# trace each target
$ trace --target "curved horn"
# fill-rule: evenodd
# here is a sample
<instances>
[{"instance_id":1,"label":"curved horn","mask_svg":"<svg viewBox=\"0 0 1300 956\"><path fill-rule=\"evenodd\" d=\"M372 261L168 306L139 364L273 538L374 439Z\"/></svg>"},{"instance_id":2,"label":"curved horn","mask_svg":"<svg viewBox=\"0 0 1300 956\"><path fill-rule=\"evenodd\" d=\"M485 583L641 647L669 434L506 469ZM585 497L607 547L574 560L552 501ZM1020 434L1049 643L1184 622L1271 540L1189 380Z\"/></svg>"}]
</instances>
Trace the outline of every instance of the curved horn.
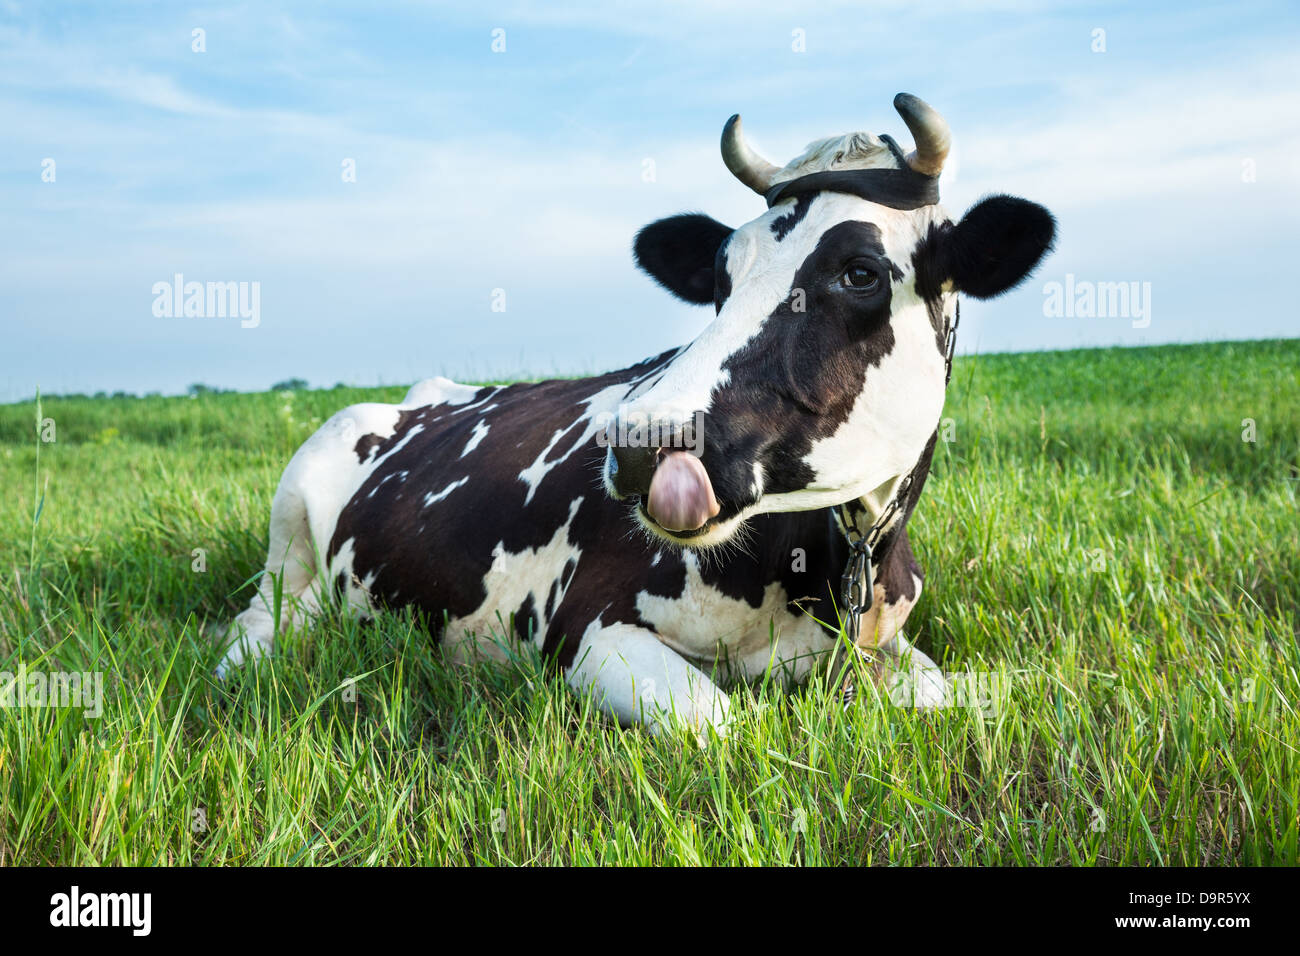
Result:
<instances>
[{"instance_id":1,"label":"curved horn","mask_svg":"<svg viewBox=\"0 0 1300 956\"><path fill-rule=\"evenodd\" d=\"M950 148L951 137L948 125L939 113L918 97L905 93L899 93L894 99L893 103L915 140L915 150L906 156L907 165L917 172L930 176L939 176Z\"/></svg>"},{"instance_id":2,"label":"curved horn","mask_svg":"<svg viewBox=\"0 0 1300 956\"><path fill-rule=\"evenodd\" d=\"M740 115L735 113L725 124L721 139L721 153L727 168L744 184L762 196L770 188L772 180L779 168L771 164L749 147L743 136Z\"/></svg>"}]
</instances>

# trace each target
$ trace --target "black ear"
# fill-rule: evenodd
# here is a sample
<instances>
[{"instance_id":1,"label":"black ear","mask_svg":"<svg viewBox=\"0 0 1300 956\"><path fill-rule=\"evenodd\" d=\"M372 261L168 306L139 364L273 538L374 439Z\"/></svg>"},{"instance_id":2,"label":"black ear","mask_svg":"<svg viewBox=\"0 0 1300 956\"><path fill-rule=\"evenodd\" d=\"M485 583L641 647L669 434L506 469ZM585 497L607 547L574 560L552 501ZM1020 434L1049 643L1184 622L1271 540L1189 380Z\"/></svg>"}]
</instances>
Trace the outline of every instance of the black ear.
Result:
<instances>
[{"instance_id":1,"label":"black ear","mask_svg":"<svg viewBox=\"0 0 1300 956\"><path fill-rule=\"evenodd\" d=\"M1013 288L1029 275L1053 244L1055 233L1055 219L1043 206L1020 198L1004 195L994 195L984 199L971 208L942 239L937 272L941 278L951 279L957 290L980 299L992 298Z\"/></svg>"},{"instance_id":2,"label":"black ear","mask_svg":"<svg viewBox=\"0 0 1300 956\"><path fill-rule=\"evenodd\" d=\"M642 228L635 238L633 251L638 266L674 295L694 304L713 303L715 282L714 265L718 250L733 230L705 215L696 213L679 215L659 220Z\"/></svg>"}]
</instances>

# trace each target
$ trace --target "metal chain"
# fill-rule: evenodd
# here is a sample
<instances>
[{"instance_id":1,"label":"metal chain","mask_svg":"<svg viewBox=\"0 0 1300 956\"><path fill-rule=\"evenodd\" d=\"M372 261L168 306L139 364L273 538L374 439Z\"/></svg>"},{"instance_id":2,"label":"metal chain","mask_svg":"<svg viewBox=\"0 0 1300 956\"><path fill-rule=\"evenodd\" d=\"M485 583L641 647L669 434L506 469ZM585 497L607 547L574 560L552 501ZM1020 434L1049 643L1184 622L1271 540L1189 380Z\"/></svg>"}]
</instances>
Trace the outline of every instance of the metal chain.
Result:
<instances>
[{"instance_id":1,"label":"metal chain","mask_svg":"<svg viewBox=\"0 0 1300 956\"><path fill-rule=\"evenodd\" d=\"M858 537L846 503L839 506L840 522L850 550L850 555L841 580L840 603L844 610L844 629L849 646L871 664L875 659L857 644L860 638L861 616L871 609L874 599L874 551L882 535L906 499L918 467L919 462L903 479L879 517L863 536ZM959 301L950 324L945 317L944 340L945 374L945 390L951 379L957 329L960 319ZM845 706L851 703L857 693L850 678L846 678L843 691Z\"/></svg>"},{"instance_id":2,"label":"metal chain","mask_svg":"<svg viewBox=\"0 0 1300 956\"><path fill-rule=\"evenodd\" d=\"M904 477L880 516L864 536L856 537L854 525L845 505L840 505L842 527L849 544L850 556L841 580L841 601L845 615L845 629L851 644L856 647L859 635L860 616L871 609L874 598L874 578L873 553L884 532L902 505L911 486L915 472L915 468Z\"/></svg>"},{"instance_id":3,"label":"metal chain","mask_svg":"<svg viewBox=\"0 0 1300 956\"><path fill-rule=\"evenodd\" d=\"M955 304L954 317L950 325L945 316L945 339L944 350L946 367L945 380L945 390L951 379L953 359L955 352L957 330L960 320L960 304L959 299Z\"/></svg>"}]
</instances>

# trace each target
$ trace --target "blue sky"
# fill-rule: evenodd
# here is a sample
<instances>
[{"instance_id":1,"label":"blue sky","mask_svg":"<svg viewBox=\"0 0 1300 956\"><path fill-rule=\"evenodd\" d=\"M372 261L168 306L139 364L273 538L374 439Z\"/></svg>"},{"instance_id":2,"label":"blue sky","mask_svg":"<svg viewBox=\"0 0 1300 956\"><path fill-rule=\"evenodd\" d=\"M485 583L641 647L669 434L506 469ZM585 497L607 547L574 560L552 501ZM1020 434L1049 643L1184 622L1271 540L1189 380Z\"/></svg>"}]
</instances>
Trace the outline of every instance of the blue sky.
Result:
<instances>
[{"instance_id":1,"label":"blue sky","mask_svg":"<svg viewBox=\"0 0 1300 956\"><path fill-rule=\"evenodd\" d=\"M921 95L948 117L956 140L942 195L954 216L988 191L1009 191L1047 204L1060 218L1059 249L1027 286L993 303L963 303L962 353L1295 335L1297 312L1284 282L1300 260L1300 17L1293 3L799 3L271 3L228 5L0 1L0 402L64 391L182 391L192 382L255 390L296 375L316 385L403 383L441 373L469 379L515 373L584 373L619 366L692 338L712 314L676 303L633 269L628 247L637 228L658 217L696 208L738 226L764 207L723 169L716 142L727 115L740 111L752 142L780 165L815 138L859 129L908 137L890 102L900 89ZM155 317L153 285L179 272L188 280L260 283L260 325L243 329L238 319ZM1044 316L1045 282L1149 282L1151 320ZM505 290L505 312L492 311L493 289ZM342 181L345 159L355 160L356 182ZM203 29L206 52L192 51L194 29ZM491 50L496 28L505 30L505 52ZM45 160L54 159L54 182L42 181Z\"/></svg>"}]
</instances>

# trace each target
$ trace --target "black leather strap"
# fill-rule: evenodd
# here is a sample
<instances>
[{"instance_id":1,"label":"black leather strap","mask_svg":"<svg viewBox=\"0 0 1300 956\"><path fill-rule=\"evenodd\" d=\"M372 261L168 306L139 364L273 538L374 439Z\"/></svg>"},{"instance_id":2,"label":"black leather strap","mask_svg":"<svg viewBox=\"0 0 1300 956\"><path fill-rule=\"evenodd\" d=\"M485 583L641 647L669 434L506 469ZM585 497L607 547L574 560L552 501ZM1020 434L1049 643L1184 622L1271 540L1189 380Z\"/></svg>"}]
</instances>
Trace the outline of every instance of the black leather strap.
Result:
<instances>
[{"instance_id":1,"label":"black leather strap","mask_svg":"<svg viewBox=\"0 0 1300 956\"><path fill-rule=\"evenodd\" d=\"M813 173L775 185L764 195L769 208L782 200L817 192L828 191L849 194L897 209L911 210L939 203L938 178L926 176L909 169L866 169L862 170L835 170Z\"/></svg>"}]
</instances>

